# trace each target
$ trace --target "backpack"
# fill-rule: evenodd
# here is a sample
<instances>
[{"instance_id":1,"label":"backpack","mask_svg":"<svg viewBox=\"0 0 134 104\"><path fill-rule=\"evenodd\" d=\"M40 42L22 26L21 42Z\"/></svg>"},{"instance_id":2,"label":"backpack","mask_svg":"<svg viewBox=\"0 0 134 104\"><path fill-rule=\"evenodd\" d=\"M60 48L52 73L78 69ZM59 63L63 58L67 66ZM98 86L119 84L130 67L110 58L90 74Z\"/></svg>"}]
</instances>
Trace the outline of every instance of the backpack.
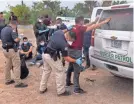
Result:
<instances>
[{"instance_id":1,"label":"backpack","mask_svg":"<svg viewBox=\"0 0 134 104\"><path fill-rule=\"evenodd\" d=\"M20 78L20 79L24 79L28 76L29 72L29 71L25 62L25 57L21 57L21 62L20 71L21 69L20 73L21 71ZM13 67L12 65L12 69L13 71Z\"/></svg>"},{"instance_id":2,"label":"backpack","mask_svg":"<svg viewBox=\"0 0 134 104\"><path fill-rule=\"evenodd\" d=\"M25 61L25 57L22 57L21 60L21 73L20 77L21 79L25 79L28 75L29 74L29 70L28 69Z\"/></svg>"}]
</instances>

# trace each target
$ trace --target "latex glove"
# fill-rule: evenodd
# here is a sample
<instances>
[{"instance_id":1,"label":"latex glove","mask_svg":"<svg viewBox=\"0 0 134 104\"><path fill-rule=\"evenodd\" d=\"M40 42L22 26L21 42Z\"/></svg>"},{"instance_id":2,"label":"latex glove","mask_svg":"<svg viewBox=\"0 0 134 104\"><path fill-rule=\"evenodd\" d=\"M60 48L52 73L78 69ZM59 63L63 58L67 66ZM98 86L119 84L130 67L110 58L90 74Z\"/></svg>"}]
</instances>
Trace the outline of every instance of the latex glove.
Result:
<instances>
[{"instance_id":1,"label":"latex glove","mask_svg":"<svg viewBox=\"0 0 134 104\"><path fill-rule=\"evenodd\" d=\"M57 29L57 26L55 25L51 26L47 26L47 28L52 29Z\"/></svg>"},{"instance_id":2,"label":"latex glove","mask_svg":"<svg viewBox=\"0 0 134 104\"><path fill-rule=\"evenodd\" d=\"M49 29L44 29L46 30L39 30L39 34L41 34L41 33L49 31Z\"/></svg>"},{"instance_id":3,"label":"latex glove","mask_svg":"<svg viewBox=\"0 0 134 104\"><path fill-rule=\"evenodd\" d=\"M72 30L73 26L73 25L69 26L67 28L68 31Z\"/></svg>"},{"instance_id":4,"label":"latex glove","mask_svg":"<svg viewBox=\"0 0 134 104\"><path fill-rule=\"evenodd\" d=\"M42 30L38 30L39 34L43 33L42 32Z\"/></svg>"},{"instance_id":5,"label":"latex glove","mask_svg":"<svg viewBox=\"0 0 134 104\"><path fill-rule=\"evenodd\" d=\"M47 29L41 31L43 32L41 33L49 31L48 27Z\"/></svg>"},{"instance_id":6,"label":"latex glove","mask_svg":"<svg viewBox=\"0 0 134 104\"><path fill-rule=\"evenodd\" d=\"M21 34L20 35L19 33L18 38L22 39L24 35L23 33Z\"/></svg>"},{"instance_id":7,"label":"latex glove","mask_svg":"<svg viewBox=\"0 0 134 104\"><path fill-rule=\"evenodd\" d=\"M76 63L80 66L82 63L82 58L80 58L76 59L76 60L75 64Z\"/></svg>"}]
</instances>

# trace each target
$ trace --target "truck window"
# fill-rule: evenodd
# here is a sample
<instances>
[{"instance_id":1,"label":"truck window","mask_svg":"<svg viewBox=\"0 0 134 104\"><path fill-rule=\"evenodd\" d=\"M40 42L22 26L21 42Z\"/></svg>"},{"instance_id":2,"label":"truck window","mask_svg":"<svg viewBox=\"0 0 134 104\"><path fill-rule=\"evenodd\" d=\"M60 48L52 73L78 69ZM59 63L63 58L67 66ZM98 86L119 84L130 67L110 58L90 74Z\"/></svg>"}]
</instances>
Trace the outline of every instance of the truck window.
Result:
<instances>
[{"instance_id":1,"label":"truck window","mask_svg":"<svg viewBox=\"0 0 134 104\"><path fill-rule=\"evenodd\" d=\"M100 15L102 11L102 9L98 9L96 13L96 16Z\"/></svg>"},{"instance_id":2,"label":"truck window","mask_svg":"<svg viewBox=\"0 0 134 104\"><path fill-rule=\"evenodd\" d=\"M120 9L116 10L118 9L114 10L104 10L102 15L100 21L105 19L109 17L110 17L112 18L110 22L101 26L100 29L107 30L112 30L127 31L133 31L133 8L130 8L126 9Z\"/></svg>"}]
</instances>

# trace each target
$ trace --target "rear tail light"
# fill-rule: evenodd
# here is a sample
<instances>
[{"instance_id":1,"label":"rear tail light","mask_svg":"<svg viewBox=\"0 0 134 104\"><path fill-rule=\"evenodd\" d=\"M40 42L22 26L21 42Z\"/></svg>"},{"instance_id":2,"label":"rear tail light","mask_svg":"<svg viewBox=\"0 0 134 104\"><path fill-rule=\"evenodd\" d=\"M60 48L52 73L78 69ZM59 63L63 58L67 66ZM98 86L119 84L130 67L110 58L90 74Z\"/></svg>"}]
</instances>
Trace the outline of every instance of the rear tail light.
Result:
<instances>
[{"instance_id":1,"label":"rear tail light","mask_svg":"<svg viewBox=\"0 0 134 104\"><path fill-rule=\"evenodd\" d=\"M94 38L95 30L92 31L91 40L91 46L94 46Z\"/></svg>"}]
</instances>

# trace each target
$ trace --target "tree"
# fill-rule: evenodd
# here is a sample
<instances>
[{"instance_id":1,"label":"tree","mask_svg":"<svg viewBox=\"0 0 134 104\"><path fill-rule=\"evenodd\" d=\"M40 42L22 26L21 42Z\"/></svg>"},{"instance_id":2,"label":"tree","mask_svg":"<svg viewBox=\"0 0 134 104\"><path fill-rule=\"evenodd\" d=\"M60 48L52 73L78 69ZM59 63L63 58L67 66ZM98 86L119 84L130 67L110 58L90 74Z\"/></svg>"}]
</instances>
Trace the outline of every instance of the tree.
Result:
<instances>
[{"instance_id":1,"label":"tree","mask_svg":"<svg viewBox=\"0 0 134 104\"><path fill-rule=\"evenodd\" d=\"M124 4L128 2L124 0L122 1L121 1L117 0L119 1L115 1L111 4L113 5Z\"/></svg>"},{"instance_id":2,"label":"tree","mask_svg":"<svg viewBox=\"0 0 134 104\"><path fill-rule=\"evenodd\" d=\"M85 7L89 9L87 9L89 16L91 16L94 6L95 8L96 6L97 1L95 0L91 0L93 1L85 1Z\"/></svg>"},{"instance_id":3,"label":"tree","mask_svg":"<svg viewBox=\"0 0 134 104\"><path fill-rule=\"evenodd\" d=\"M3 11L5 20L6 20L6 24L8 24L9 20L10 12L4 11Z\"/></svg>"},{"instance_id":4,"label":"tree","mask_svg":"<svg viewBox=\"0 0 134 104\"><path fill-rule=\"evenodd\" d=\"M22 5L16 5L15 7L13 6L9 6L10 11L14 12L14 13L18 18L19 21L22 22L26 23L29 19L30 17L30 8L28 7L24 4Z\"/></svg>"},{"instance_id":5,"label":"tree","mask_svg":"<svg viewBox=\"0 0 134 104\"><path fill-rule=\"evenodd\" d=\"M74 15L72 11L72 10L67 7L61 7L60 10L57 15L59 16L68 17L73 17Z\"/></svg>"},{"instance_id":6,"label":"tree","mask_svg":"<svg viewBox=\"0 0 134 104\"><path fill-rule=\"evenodd\" d=\"M72 10L74 14L74 16L83 15L85 17L90 17L92 13L93 8L97 6L96 3L97 5L97 1L96 0L88 1L85 0L84 3L77 3Z\"/></svg>"},{"instance_id":7,"label":"tree","mask_svg":"<svg viewBox=\"0 0 134 104\"><path fill-rule=\"evenodd\" d=\"M83 15L84 13L84 4L82 3L77 3L72 10L74 14L74 16Z\"/></svg>"},{"instance_id":8,"label":"tree","mask_svg":"<svg viewBox=\"0 0 134 104\"><path fill-rule=\"evenodd\" d=\"M124 0L125 1L120 1L120 4L126 4L128 2Z\"/></svg>"},{"instance_id":9,"label":"tree","mask_svg":"<svg viewBox=\"0 0 134 104\"><path fill-rule=\"evenodd\" d=\"M48 0L43 0L44 6L46 9L50 9L52 14L52 17L55 18L56 18L57 15L60 10L60 3L62 2L58 1L54 1Z\"/></svg>"},{"instance_id":10,"label":"tree","mask_svg":"<svg viewBox=\"0 0 134 104\"><path fill-rule=\"evenodd\" d=\"M31 17L30 21L33 23L35 23L38 17L43 16L45 14L49 14L50 15L51 14L51 10L47 8L44 7L44 3L42 2L33 2L32 8L31 11L30 15L31 13Z\"/></svg>"}]
</instances>

